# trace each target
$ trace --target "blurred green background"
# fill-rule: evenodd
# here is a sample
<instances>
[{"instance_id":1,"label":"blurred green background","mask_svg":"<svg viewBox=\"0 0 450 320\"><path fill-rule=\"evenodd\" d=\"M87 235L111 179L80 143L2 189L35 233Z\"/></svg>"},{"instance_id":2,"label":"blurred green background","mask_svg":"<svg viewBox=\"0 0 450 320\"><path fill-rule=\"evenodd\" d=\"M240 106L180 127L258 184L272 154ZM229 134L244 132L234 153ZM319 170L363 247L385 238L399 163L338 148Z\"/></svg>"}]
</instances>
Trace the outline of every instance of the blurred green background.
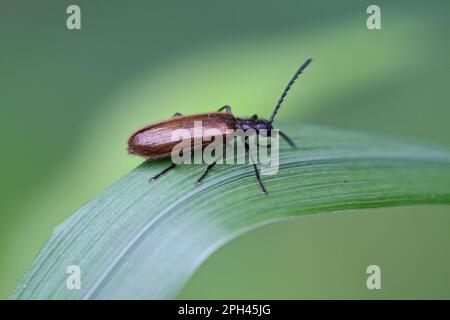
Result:
<instances>
[{"instance_id":1,"label":"blurred green background","mask_svg":"<svg viewBox=\"0 0 450 320\"><path fill-rule=\"evenodd\" d=\"M450 84L449 1L363 1L359 0L229 1L10 1L2 1L0 12L0 95L2 148L0 222L0 298L6 298L54 227L101 190L143 160L126 154L126 138L133 130L149 122L169 117L175 112L192 113L212 110L229 103L237 115L269 115L284 86L300 63L310 56L314 62L292 91L279 115L279 119L295 119L329 124L427 141L446 147L450 146L449 121ZM327 214L274 224L246 234L220 249L198 271L180 294L179 298L450 298L450 206L422 206L354 211L349 214ZM82 30L70 31L66 28L66 7L74 2L81 7ZM380 265L382 273L382 290L366 289L366 267L370 264ZM378 4L381 8L382 30L369 31L366 26L368 4Z\"/></svg>"}]
</instances>

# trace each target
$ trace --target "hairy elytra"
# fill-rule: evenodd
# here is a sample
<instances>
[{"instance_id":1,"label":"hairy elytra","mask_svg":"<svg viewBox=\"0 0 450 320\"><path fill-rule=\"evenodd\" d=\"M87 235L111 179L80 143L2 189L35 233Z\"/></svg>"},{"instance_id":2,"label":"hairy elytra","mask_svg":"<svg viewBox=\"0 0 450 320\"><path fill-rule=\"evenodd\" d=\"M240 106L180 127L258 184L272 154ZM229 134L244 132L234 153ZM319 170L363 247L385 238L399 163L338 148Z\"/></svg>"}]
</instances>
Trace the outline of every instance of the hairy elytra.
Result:
<instances>
[{"instance_id":1,"label":"hairy elytra","mask_svg":"<svg viewBox=\"0 0 450 320\"><path fill-rule=\"evenodd\" d=\"M135 132L129 139L128 144L130 153L135 154L149 158L154 159L166 157L170 155L173 148L180 141L172 141L171 137L173 130L181 128L188 130L192 138L202 138L204 144L210 143L210 136L205 135L207 130L213 128L219 130L225 136L227 129L235 128L236 120L232 114L227 112L215 112L213 113L208 113L184 116L175 116L171 119L151 124ZM194 121L202 121L202 137L194 137Z\"/></svg>"},{"instance_id":2,"label":"hairy elytra","mask_svg":"<svg viewBox=\"0 0 450 320\"><path fill-rule=\"evenodd\" d=\"M263 129L267 131L269 135L272 129L272 123L286 96L289 90L295 81L305 68L311 63L312 59L307 59L299 68L289 82L278 101L269 120L259 119L256 114L249 118L242 118L234 117L229 106L225 106L215 112L184 116L176 112L171 119L154 123L146 126L133 133L128 140L128 149L130 153L152 159L168 157L171 153L173 147L179 143L179 141L172 141L171 136L173 130L180 129L185 129L190 131L192 137L194 133L194 121L202 121L203 135L206 130L213 128L225 136L227 129L241 129L245 131L251 129L255 130L257 133ZM253 165L258 183L263 193L268 194L261 180L257 166L254 162ZM151 177L150 180L156 180L177 165L172 164L156 175ZM209 171L217 162L214 162L208 165L204 173L197 181L198 184L205 178ZM290 146L295 147L295 145L289 137L281 131L279 131L281 137L285 139ZM210 137L202 136L202 140L204 144L210 144Z\"/></svg>"}]
</instances>

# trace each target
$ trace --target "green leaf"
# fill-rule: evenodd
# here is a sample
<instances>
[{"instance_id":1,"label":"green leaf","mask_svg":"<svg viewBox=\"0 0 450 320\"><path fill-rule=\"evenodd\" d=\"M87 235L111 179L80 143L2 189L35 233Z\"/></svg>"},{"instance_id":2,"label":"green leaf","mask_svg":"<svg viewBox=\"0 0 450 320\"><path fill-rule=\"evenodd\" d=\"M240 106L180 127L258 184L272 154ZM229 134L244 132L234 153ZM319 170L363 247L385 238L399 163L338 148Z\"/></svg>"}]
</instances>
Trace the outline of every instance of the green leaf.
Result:
<instances>
[{"instance_id":1,"label":"green leaf","mask_svg":"<svg viewBox=\"0 0 450 320\"><path fill-rule=\"evenodd\" d=\"M430 145L407 142L369 134L300 123L282 123L282 129L294 139L299 147L293 150L281 142L279 174L272 176L262 176L270 195L264 197L256 184L253 169L250 165L217 165L201 185L195 187L195 181L204 171L205 165L187 165L179 166L158 180L149 183L148 178L168 165L168 160L144 162L94 198L56 228L11 296L16 299L109 299L113 298L158 299L174 298L196 269L219 247L241 234L265 224L291 217L358 208L421 204L450 203L450 152ZM78 265L81 269L81 290L69 290L66 286L68 265Z\"/></svg>"}]
</instances>

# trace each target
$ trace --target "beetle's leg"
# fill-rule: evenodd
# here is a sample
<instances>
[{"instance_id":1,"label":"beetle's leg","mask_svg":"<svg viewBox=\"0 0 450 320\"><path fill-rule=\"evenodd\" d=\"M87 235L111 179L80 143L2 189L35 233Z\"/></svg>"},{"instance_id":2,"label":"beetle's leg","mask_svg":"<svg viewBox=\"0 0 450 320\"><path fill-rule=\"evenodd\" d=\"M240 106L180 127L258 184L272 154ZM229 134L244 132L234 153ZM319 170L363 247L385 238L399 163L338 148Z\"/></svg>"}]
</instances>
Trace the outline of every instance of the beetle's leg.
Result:
<instances>
[{"instance_id":1,"label":"beetle's leg","mask_svg":"<svg viewBox=\"0 0 450 320\"><path fill-rule=\"evenodd\" d=\"M231 113L231 107L228 105L226 105L220 108L219 109L217 112L220 112L225 109L227 113Z\"/></svg>"},{"instance_id":2,"label":"beetle's leg","mask_svg":"<svg viewBox=\"0 0 450 320\"><path fill-rule=\"evenodd\" d=\"M260 145L259 140L260 135L258 133L258 138L256 142L258 150L261 146L268 148L269 149L271 148L271 144L267 143L266 145Z\"/></svg>"},{"instance_id":3,"label":"beetle's leg","mask_svg":"<svg viewBox=\"0 0 450 320\"><path fill-rule=\"evenodd\" d=\"M254 120L258 119L258 117L255 113L254 115L252 115L251 119Z\"/></svg>"},{"instance_id":4,"label":"beetle's leg","mask_svg":"<svg viewBox=\"0 0 450 320\"><path fill-rule=\"evenodd\" d=\"M216 159L213 163L209 164L204 172L197 181L196 183L197 185L201 183L203 179L207 176L208 172L216 165L217 161Z\"/></svg>"},{"instance_id":5,"label":"beetle's leg","mask_svg":"<svg viewBox=\"0 0 450 320\"><path fill-rule=\"evenodd\" d=\"M212 168L216 165L218 160L223 157L226 152L227 148L227 144L226 143L223 145L223 149L224 147L223 153L216 157L216 159L212 163L208 165L201 177L198 179L196 183L197 185L201 183L202 181L207 175Z\"/></svg>"},{"instance_id":6,"label":"beetle's leg","mask_svg":"<svg viewBox=\"0 0 450 320\"><path fill-rule=\"evenodd\" d=\"M182 114L178 112L177 112L172 116L173 118L176 117L182 116Z\"/></svg>"},{"instance_id":7,"label":"beetle's leg","mask_svg":"<svg viewBox=\"0 0 450 320\"><path fill-rule=\"evenodd\" d=\"M291 138L281 131L279 129L279 133L284 140L285 138L285 140L292 148L296 148L297 147L295 143L291 140Z\"/></svg>"},{"instance_id":8,"label":"beetle's leg","mask_svg":"<svg viewBox=\"0 0 450 320\"><path fill-rule=\"evenodd\" d=\"M268 193L264 186L260 177L259 171L256 164L253 163L253 165L255 172L256 178L260 187L262 192L266 195L268 194Z\"/></svg>"},{"instance_id":9,"label":"beetle's leg","mask_svg":"<svg viewBox=\"0 0 450 320\"><path fill-rule=\"evenodd\" d=\"M259 141L259 137L262 135L258 134L257 147L259 148L260 146ZM251 119L255 120L257 119L257 115L256 114L252 116ZM266 144L265 147L269 149L271 148L271 144ZM265 137L267 137L266 135Z\"/></svg>"},{"instance_id":10,"label":"beetle's leg","mask_svg":"<svg viewBox=\"0 0 450 320\"><path fill-rule=\"evenodd\" d=\"M172 164L157 174L153 176L149 179L149 181L156 180L164 174L166 173L175 167L177 166L175 165L177 164L173 163Z\"/></svg>"},{"instance_id":11,"label":"beetle's leg","mask_svg":"<svg viewBox=\"0 0 450 320\"><path fill-rule=\"evenodd\" d=\"M258 168L253 158L249 152L249 147L248 143L246 141L245 143L245 149L247 153L249 153L249 158L251 159L252 163L255 173L257 181L262 191L266 196L268 193L262 182L259 172Z\"/></svg>"}]
</instances>

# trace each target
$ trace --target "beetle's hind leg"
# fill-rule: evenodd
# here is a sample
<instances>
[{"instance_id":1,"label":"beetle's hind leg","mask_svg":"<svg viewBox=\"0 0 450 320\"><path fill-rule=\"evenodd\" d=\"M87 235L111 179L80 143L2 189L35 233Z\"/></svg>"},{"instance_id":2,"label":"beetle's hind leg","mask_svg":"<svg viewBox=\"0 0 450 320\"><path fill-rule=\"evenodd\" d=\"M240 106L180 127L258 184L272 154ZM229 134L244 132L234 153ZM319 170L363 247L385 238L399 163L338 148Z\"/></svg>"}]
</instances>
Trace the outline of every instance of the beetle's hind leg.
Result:
<instances>
[{"instance_id":1,"label":"beetle's hind leg","mask_svg":"<svg viewBox=\"0 0 450 320\"><path fill-rule=\"evenodd\" d=\"M163 175L172 169L176 167L176 165L177 164L173 163L172 164L157 174L153 176L149 179L149 182L153 180L156 180Z\"/></svg>"},{"instance_id":2,"label":"beetle's hind leg","mask_svg":"<svg viewBox=\"0 0 450 320\"><path fill-rule=\"evenodd\" d=\"M231 107L228 105L226 105L224 106L220 108L219 108L217 112L222 112L220 111L224 110L228 113L231 113Z\"/></svg>"},{"instance_id":3,"label":"beetle's hind leg","mask_svg":"<svg viewBox=\"0 0 450 320\"><path fill-rule=\"evenodd\" d=\"M172 118L182 116L182 114L178 112L174 113L174 115L172 117Z\"/></svg>"}]
</instances>

